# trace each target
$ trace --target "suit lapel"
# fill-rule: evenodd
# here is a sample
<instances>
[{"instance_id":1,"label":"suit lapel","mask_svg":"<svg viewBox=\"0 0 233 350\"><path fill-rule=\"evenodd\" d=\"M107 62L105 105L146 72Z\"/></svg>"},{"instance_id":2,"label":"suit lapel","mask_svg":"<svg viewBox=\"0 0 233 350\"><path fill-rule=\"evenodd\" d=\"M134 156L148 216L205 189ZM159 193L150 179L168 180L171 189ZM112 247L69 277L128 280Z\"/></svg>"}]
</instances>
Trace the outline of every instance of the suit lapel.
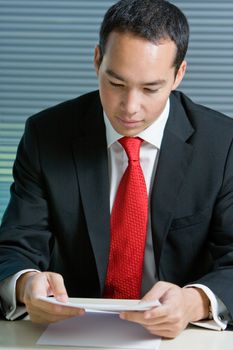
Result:
<instances>
[{"instance_id":1,"label":"suit lapel","mask_svg":"<svg viewBox=\"0 0 233 350\"><path fill-rule=\"evenodd\" d=\"M84 115L83 119L76 122L80 125L75 126L75 137L73 143L74 156L82 201L87 224L88 231L95 258L101 288L103 290L108 261L110 238L110 220L109 187L108 163L106 137L102 108L98 97L94 102L90 102L90 107ZM170 113L165 130L160 152L159 161L152 190L151 201L151 211L152 233L157 268L159 264L163 243L165 241L173 216L177 198L190 162L192 158L193 147L187 141L194 131L190 123L180 102L171 94L171 104Z\"/></svg>"},{"instance_id":2,"label":"suit lapel","mask_svg":"<svg viewBox=\"0 0 233 350\"><path fill-rule=\"evenodd\" d=\"M176 200L183 183L186 173L192 158L193 146L187 142L188 138L192 135L194 131L190 123L180 102L172 94L170 100L171 103L170 112L167 124L165 128L164 135L161 147L158 165L152 190L151 203L151 210L152 232L154 247L156 263L158 269L163 243L165 240L173 217L176 204Z\"/></svg>"},{"instance_id":3,"label":"suit lapel","mask_svg":"<svg viewBox=\"0 0 233 350\"><path fill-rule=\"evenodd\" d=\"M79 130L78 135L74 140L73 144L74 156L77 174L80 187L80 192L84 211L89 235L95 258L100 284L101 290L103 289L108 260L110 233L110 218L109 195L109 181L108 168L107 149L105 129L103 118L103 114L101 105L99 100L95 103L90 102L91 106L87 112L84 120L82 120L82 126Z\"/></svg>"}]
</instances>

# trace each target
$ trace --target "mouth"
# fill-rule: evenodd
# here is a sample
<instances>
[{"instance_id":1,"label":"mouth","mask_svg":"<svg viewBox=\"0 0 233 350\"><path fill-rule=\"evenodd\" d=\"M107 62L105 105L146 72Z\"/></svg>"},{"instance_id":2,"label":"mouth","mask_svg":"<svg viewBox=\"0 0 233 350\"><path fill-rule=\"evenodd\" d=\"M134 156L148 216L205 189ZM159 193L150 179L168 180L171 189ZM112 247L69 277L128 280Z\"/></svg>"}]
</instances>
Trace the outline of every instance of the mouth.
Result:
<instances>
[{"instance_id":1,"label":"mouth","mask_svg":"<svg viewBox=\"0 0 233 350\"><path fill-rule=\"evenodd\" d=\"M123 126L126 128L130 128L128 129L138 127L142 124L142 121L140 120L130 120L124 119L120 117L117 117L118 122Z\"/></svg>"}]
</instances>

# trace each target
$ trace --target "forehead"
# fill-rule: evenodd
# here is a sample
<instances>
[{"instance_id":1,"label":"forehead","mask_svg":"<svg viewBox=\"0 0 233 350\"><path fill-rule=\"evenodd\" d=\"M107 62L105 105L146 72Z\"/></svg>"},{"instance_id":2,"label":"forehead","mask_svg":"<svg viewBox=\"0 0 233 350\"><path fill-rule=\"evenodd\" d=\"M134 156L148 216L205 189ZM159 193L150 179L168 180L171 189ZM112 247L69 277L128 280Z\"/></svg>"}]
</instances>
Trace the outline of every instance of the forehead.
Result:
<instances>
[{"instance_id":1,"label":"forehead","mask_svg":"<svg viewBox=\"0 0 233 350\"><path fill-rule=\"evenodd\" d=\"M158 43L154 43L143 38L136 36L131 33L125 33L111 32L107 41L102 63L105 69L110 69L121 75L131 75L144 76L149 79L152 75L156 77L159 73L163 74L167 71L173 69L176 50L176 45L170 40L163 40Z\"/></svg>"}]
</instances>

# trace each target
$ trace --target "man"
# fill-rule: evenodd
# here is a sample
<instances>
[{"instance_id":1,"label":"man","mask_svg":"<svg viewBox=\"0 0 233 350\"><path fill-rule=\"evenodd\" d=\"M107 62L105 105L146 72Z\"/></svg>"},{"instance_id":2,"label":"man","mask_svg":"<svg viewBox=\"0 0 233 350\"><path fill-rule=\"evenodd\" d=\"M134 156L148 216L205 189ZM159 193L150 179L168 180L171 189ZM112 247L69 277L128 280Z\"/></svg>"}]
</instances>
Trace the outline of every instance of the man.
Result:
<instances>
[{"instance_id":1,"label":"man","mask_svg":"<svg viewBox=\"0 0 233 350\"><path fill-rule=\"evenodd\" d=\"M27 121L24 135L20 143L14 167L14 183L11 189L11 200L3 218L0 239L0 269L2 308L7 318L15 318L21 305L35 322L53 322L85 313L81 310L47 304L37 298L41 296L53 295L59 300L66 302L68 297L125 297L124 287L128 285L127 297L131 298L130 286L137 278L130 278L130 272L134 267L130 260L140 254L128 254L129 269L122 267L125 257L124 253L117 254L117 248L128 250L128 241L138 248L138 239L131 228L139 218L127 211L130 220L123 238L124 245L115 242L115 227L111 216L116 215L116 224L124 223L126 202L118 199L118 194L124 174L132 164L122 140L140 139L140 163L136 160L149 203L146 220L146 238L142 260L144 264L139 283L143 300L160 300L161 305L148 311L122 313L119 317L142 324L150 333L165 337L176 337L191 321L200 324L213 315L215 324L223 330L233 314L233 304L231 292L233 288L233 121L219 113L195 104L182 93L174 92L182 80L186 69L185 55L187 50L189 33L187 20L178 8L164 0L122 0L112 6L106 14L101 27L99 44L95 50L94 62L99 82L99 92L93 92L44 111L32 117ZM8 290L16 290L17 308L13 301ZM117 216L115 207L117 200L122 216ZM118 285L118 280L123 281L123 287Z\"/></svg>"}]
</instances>

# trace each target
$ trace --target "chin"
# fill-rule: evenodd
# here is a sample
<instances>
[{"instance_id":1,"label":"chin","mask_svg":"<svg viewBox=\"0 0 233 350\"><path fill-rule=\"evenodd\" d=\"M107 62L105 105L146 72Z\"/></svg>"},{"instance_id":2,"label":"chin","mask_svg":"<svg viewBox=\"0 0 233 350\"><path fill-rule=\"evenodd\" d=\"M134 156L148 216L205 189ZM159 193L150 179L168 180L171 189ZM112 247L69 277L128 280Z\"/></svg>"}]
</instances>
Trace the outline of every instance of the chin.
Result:
<instances>
[{"instance_id":1,"label":"chin","mask_svg":"<svg viewBox=\"0 0 233 350\"><path fill-rule=\"evenodd\" d=\"M124 128L120 125L112 124L112 125L116 132L123 136L127 136L132 137L137 135L141 130L140 130L133 128L129 129L131 128Z\"/></svg>"},{"instance_id":2,"label":"chin","mask_svg":"<svg viewBox=\"0 0 233 350\"><path fill-rule=\"evenodd\" d=\"M137 136L136 135L140 132L132 131L126 130L128 131L123 131L119 132L121 135L131 137Z\"/></svg>"}]
</instances>

